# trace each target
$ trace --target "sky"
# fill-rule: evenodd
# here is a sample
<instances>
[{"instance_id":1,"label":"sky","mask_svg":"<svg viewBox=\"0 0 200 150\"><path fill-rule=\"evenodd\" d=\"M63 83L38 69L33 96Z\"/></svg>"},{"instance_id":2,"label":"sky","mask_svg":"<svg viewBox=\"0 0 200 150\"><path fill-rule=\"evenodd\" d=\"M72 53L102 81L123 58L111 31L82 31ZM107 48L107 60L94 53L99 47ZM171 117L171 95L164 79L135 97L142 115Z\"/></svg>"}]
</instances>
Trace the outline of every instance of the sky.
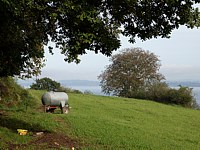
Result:
<instances>
[{"instance_id":1,"label":"sky","mask_svg":"<svg viewBox=\"0 0 200 150\"><path fill-rule=\"evenodd\" d=\"M200 81L200 28L190 29L183 26L178 29L173 31L169 39L163 38L165 39L160 38L143 41L136 39L136 43L132 44L128 42L128 38L120 36L121 42L121 47L116 51L112 53L114 54L119 53L120 50L126 48L132 48L139 47L145 50L148 50L158 56L161 62L161 66L159 72L163 74L167 81ZM110 64L109 58L101 54L95 54L94 52L90 52L80 57L81 61L79 64L71 63L70 64L64 61L64 56L60 53L59 49L54 49L54 55L49 54L47 49L45 50L46 66L42 69L42 73L39 78L47 77L57 81L60 80L87 80L98 81L97 76L101 74L106 68L106 66Z\"/></svg>"}]
</instances>

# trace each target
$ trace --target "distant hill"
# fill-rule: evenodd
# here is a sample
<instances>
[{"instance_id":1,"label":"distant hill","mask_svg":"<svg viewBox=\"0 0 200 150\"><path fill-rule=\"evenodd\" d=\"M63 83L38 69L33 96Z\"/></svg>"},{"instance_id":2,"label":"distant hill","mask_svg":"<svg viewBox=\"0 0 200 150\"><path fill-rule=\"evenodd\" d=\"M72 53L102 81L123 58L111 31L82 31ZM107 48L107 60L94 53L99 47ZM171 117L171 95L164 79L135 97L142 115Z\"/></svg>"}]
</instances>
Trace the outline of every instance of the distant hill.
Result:
<instances>
[{"instance_id":1,"label":"distant hill","mask_svg":"<svg viewBox=\"0 0 200 150\"><path fill-rule=\"evenodd\" d=\"M83 80L58 80L57 82L61 83L61 85L66 87L77 86L99 86L100 84L100 82L99 81ZM176 87L180 85L182 86L193 87L200 87L200 81L195 81L197 82L193 81L166 81L167 84L171 87ZM20 79L16 82L22 86L26 88L30 87L31 84L35 82L33 79L26 80L22 80Z\"/></svg>"},{"instance_id":2,"label":"distant hill","mask_svg":"<svg viewBox=\"0 0 200 150\"><path fill-rule=\"evenodd\" d=\"M82 80L81 80L58 80L57 82L61 83L61 85L66 87L77 86L99 86L100 82L99 84L99 81ZM31 79L26 80L22 80L21 79L17 80L17 83L23 87L27 88L31 87L29 86L33 84L32 83L36 82L35 81Z\"/></svg>"},{"instance_id":3,"label":"distant hill","mask_svg":"<svg viewBox=\"0 0 200 150\"><path fill-rule=\"evenodd\" d=\"M166 83L171 87L176 87L180 85L182 86L191 87L200 87L200 81L195 81L197 82L193 81L167 81Z\"/></svg>"},{"instance_id":4,"label":"distant hill","mask_svg":"<svg viewBox=\"0 0 200 150\"><path fill-rule=\"evenodd\" d=\"M85 80L59 80L58 82L62 83L60 84L67 87L68 86L99 86L100 82L99 84L99 81L95 81Z\"/></svg>"}]
</instances>

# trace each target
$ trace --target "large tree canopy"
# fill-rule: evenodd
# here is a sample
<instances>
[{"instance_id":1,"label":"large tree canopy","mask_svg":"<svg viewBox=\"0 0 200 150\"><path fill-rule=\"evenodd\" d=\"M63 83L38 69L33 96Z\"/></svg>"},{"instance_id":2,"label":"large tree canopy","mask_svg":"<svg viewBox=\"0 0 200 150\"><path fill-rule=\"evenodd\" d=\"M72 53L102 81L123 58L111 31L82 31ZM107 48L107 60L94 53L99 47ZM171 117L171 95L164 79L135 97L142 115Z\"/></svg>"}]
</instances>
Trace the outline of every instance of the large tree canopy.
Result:
<instances>
[{"instance_id":1,"label":"large tree canopy","mask_svg":"<svg viewBox=\"0 0 200 150\"><path fill-rule=\"evenodd\" d=\"M130 97L136 93L140 92L141 89L146 89L150 86L160 82L164 77L162 74L158 73L161 64L157 56L154 54L148 51L143 50L140 48L134 48L130 49L125 49L120 53L112 56L110 60L111 64L107 66L106 70L98 77L100 80L100 84L103 92L107 94L111 93L118 96L129 97Z\"/></svg>"},{"instance_id":2,"label":"large tree canopy","mask_svg":"<svg viewBox=\"0 0 200 150\"><path fill-rule=\"evenodd\" d=\"M78 55L86 54L86 50L90 50L96 53L99 52L107 56L111 55L112 51L117 50L120 46L119 33L130 38L130 42L134 42L135 37L139 37L140 39L144 40L159 36L164 37L168 37L172 30L179 27L181 25L186 25L189 27L199 26L199 11L193 7L193 4L199 3L199 0L171 0L167 1L147 0L99 0L94 2L93 0L66 0L62 1L58 0L1 0L0 3L0 70L0 76L17 75L22 73L35 74L39 72L34 70L34 65L38 69L42 67L38 63L42 62L42 58L44 57L44 45L48 45L49 41L55 42L57 48L61 49L61 53L65 55L67 62L79 62ZM49 49L53 54L52 47L49 47Z\"/></svg>"}]
</instances>

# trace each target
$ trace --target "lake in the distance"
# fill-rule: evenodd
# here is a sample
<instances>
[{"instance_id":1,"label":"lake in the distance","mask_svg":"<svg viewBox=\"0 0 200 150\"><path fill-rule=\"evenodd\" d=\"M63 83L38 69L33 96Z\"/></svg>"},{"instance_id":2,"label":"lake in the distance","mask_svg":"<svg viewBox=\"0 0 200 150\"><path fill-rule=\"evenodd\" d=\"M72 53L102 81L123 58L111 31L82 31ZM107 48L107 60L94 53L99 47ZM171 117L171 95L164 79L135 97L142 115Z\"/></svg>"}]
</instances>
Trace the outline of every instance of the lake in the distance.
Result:
<instances>
[{"instance_id":1,"label":"lake in the distance","mask_svg":"<svg viewBox=\"0 0 200 150\"><path fill-rule=\"evenodd\" d=\"M200 87L192 87L193 89L193 93L196 100L199 105L200 103Z\"/></svg>"},{"instance_id":2,"label":"lake in the distance","mask_svg":"<svg viewBox=\"0 0 200 150\"><path fill-rule=\"evenodd\" d=\"M101 92L101 87L99 86L69 86L69 88L80 90L81 92L90 91L94 94L97 95L105 95L105 94ZM189 88L193 88L193 93L196 100L199 105L200 103L200 87L191 87Z\"/></svg>"}]
</instances>

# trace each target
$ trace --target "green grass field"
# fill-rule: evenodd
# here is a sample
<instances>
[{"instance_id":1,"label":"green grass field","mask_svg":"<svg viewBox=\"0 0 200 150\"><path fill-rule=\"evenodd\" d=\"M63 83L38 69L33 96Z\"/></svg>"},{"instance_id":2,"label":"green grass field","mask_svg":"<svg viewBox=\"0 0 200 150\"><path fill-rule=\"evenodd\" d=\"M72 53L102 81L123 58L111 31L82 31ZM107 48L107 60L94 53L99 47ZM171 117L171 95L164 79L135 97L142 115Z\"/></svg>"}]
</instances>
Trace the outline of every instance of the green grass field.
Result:
<instances>
[{"instance_id":1,"label":"green grass field","mask_svg":"<svg viewBox=\"0 0 200 150\"><path fill-rule=\"evenodd\" d=\"M43 141L43 143L31 144L38 142L38 137L33 136L34 132L42 131L46 134L51 134L52 138L51 141L58 145L55 148L65 149L73 146L77 149L126 149L169 150L174 149L179 150L200 149L200 111L174 106L166 105L150 101L113 97L79 94L75 94L69 93L69 102L71 107L72 107L69 114L60 114L59 109L53 114L43 113L42 106L40 99L44 91L30 91L37 100L36 106L27 109L29 110L17 110L1 109L0 120L0 149L8 149L11 147L22 149L47 149L53 148ZM64 135L74 142L70 146L59 142L59 141L53 142L57 139L53 140L54 134L56 139L58 134ZM21 136L15 131L19 128L27 129L30 133L25 136Z\"/></svg>"}]
</instances>

